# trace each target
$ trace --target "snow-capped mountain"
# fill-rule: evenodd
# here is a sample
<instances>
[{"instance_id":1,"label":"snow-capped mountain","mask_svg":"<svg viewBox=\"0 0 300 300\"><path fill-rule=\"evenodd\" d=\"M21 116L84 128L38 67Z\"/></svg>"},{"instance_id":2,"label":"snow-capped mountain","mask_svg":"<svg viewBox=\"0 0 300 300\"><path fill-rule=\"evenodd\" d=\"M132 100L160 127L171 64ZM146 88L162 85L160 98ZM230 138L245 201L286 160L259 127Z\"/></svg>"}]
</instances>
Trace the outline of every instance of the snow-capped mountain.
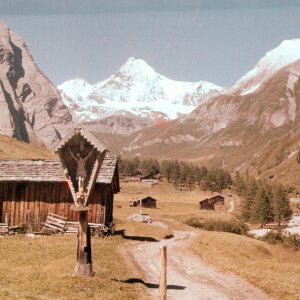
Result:
<instances>
[{"instance_id":1,"label":"snow-capped mountain","mask_svg":"<svg viewBox=\"0 0 300 300\"><path fill-rule=\"evenodd\" d=\"M300 59L300 39L284 40L279 46L266 53L265 56L260 59L254 68L243 76L232 88L227 91L227 93L232 94L237 94L244 95L255 91L266 81L270 78L278 71L288 65L299 59Z\"/></svg>"},{"instance_id":2,"label":"snow-capped mountain","mask_svg":"<svg viewBox=\"0 0 300 300\"><path fill-rule=\"evenodd\" d=\"M81 122L87 122L99 120L116 115L122 115L126 116L129 113L136 116L153 120L163 118L170 119L174 119L181 115L189 113L200 104L205 102L212 97L220 94L223 90L221 87L205 81L193 82L183 82L171 80L164 76L159 74L144 61L140 59L129 58L121 68L114 74L105 80L92 85L85 80L80 78L67 81L58 86L65 104L67 105L77 120Z\"/></svg>"},{"instance_id":3,"label":"snow-capped mountain","mask_svg":"<svg viewBox=\"0 0 300 300\"><path fill-rule=\"evenodd\" d=\"M161 126L146 128L134 133L120 143L110 144L110 149L125 156L140 156L170 159L188 159L194 162L204 163L211 166L220 167L225 163L227 170L255 170L259 172L263 172L279 164L282 159L298 151L300 136L300 39L282 42L280 46L270 51L259 61L254 69L241 78L233 88L215 97L199 106L191 113L182 118L170 122Z\"/></svg>"}]
</instances>

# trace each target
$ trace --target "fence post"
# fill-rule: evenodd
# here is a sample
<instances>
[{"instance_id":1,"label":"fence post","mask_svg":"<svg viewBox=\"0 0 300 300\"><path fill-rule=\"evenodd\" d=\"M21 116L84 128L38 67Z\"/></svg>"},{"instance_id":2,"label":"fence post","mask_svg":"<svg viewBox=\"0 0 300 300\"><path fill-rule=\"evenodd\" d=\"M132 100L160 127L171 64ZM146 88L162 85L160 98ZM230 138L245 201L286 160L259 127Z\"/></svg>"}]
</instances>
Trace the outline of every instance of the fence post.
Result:
<instances>
[{"instance_id":1,"label":"fence post","mask_svg":"<svg viewBox=\"0 0 300 300\"><path fill-rule=\"evenodd\" d=\"M26 217L27 231L28 233L32 233L33 232L33 228L32 219L31 212L32 211L28 210L26 212Z\"/></svg>"},{"instance_id":2,"label":"fence post","mask_svg":"<svg viewBox=\"0 0 300 300\"><path fill-rule=\"evenodd\" d=\"M162 245L160 246L161 260L161 271L159 288L160 296L160 300L166 300L167 292L167 247L166 245Z\"/></svg>"},{"instance_id":3,"label":"fence post","mask_svg":"<svg viewBox=\"0 0 300 300\"><path fill-rule=\"evenodd\" d=\"M8 213L5 214L5 219L4 223L7 225L9 225L9 220Z\"/></svg>"},{"instance_id":4,"label":"fence post","mask_svg":"<svg viewBox=\"0 0 300 300\"><path fill-rule=\"evenodd\" d=\"M40 207L37 201L36 203L36 221L38 232L41 228L40 215Z\"/></svg>"}]
</instances>

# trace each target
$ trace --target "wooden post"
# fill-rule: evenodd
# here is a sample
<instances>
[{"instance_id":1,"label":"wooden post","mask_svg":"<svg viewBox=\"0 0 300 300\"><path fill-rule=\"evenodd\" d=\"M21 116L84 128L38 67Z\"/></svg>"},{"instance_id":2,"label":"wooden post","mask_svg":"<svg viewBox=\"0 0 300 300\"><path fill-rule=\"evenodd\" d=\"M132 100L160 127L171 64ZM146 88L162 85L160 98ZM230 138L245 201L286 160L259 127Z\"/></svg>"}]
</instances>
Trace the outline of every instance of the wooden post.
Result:
<instances>
[{"instance_id":1,"label":"wooden post","mask_svg":"<svg viewBox=\"0 0 300 300\"><path fill-rule=\"evenodd\" d=\"M33 228L32 219L31 212L32 211L28 210L26 212L26 219L27 231L28 233L32 233L33 232Z\"/></svg>"},{"instance_id":2,"label":"wooden post","mask_svg":"<svg viewBox=\"0 0 300 300\"><path fill-rule=\"evenodd\" d=\"M140 196L140 215L142 215L142 198Z\"/></svg>"},{"instance_id":3,"label":"wooden post","mask_svg":"<svg viewBox=\"0 0 300 300\"><path fill-rule=\"evenodd\" d=\"M8 213L5 214L5 219L4 223L7 225L9 225L9 220Z\"/></svg>"},{"instance_id":4,"label":"wooden post","mask_svg":"<svg viewBox=\"0 0 300 300\"><path fill-rule=\"evenodd\" d=\"M161 272L159 288L160 296L159 300L166 300L167 292L167 247L166 245L162 245L160 246L161 260Z\"/></svg>"},{"instance_id":5,"label":"wooden post","mask_svg":"<svg viewBox=\"0 0 300 300\"><path fill-rule=\"evenodd\" d=\"M37 229L39 230L41 229L40 214L40 207L37 201L36 204L36 219Z\"/></svg>"},{"instance_id":6,"label":"wooden post","mask_svg":"<svg viewBox=\"0 0 300 300\"><path fill-rule=\"evenodd\" d=\"M77 235L77 254L76 275L85 276L93 275L92 266L91 248L91 244L90 229L88 225L88 211L86 210L82 210L84 211L79 211L79 227Z\"/></svg>"}]
</instances>

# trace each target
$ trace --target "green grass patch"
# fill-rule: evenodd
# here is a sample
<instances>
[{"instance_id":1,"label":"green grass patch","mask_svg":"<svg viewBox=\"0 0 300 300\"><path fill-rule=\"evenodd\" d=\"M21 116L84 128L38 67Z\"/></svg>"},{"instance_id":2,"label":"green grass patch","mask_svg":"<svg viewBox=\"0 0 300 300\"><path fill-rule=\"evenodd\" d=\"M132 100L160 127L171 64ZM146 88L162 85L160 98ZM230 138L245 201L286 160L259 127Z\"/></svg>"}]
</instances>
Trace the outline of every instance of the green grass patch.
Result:
<instances>
[{"instance_id":1,"label":"green grass patch","mask_svg":"<svg viewBox=\"0 0 300 300\"><path fill-rule=\"evenodd\" d=\"M259 239L267 242L271 244L282 244L282 245L287 247L292 248L295 250L299 250L300 248L300 238L298 235L294 234L284 234L282 231L272 230L262 237L260 238Z\"/></svg>"},{"instance_id":2,"label":"green grass patch","mask_svg":"<svg viewBox=\"0 0 300 300\"><path fill-rule=\"evenodd\" d=\"M200 228L209 231L213 231L228 232L236 234L243 235L247 234L249 227L242 221L234 218L229 220L215 219L210 219L204 220L200 218L191 218L186 221L186 224L195 228Z\"/></svg>"}]
</instances>

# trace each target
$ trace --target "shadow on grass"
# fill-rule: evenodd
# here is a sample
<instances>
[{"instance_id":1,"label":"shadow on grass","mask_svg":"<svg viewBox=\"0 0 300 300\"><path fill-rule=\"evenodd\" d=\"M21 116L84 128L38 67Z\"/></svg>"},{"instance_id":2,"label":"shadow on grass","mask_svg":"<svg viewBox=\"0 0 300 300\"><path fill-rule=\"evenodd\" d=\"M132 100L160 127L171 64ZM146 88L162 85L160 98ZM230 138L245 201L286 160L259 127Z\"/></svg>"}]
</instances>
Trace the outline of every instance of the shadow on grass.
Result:
<instances>
[{"instance_id":1,"label":"shadow on grass","mask_svg":"<svg viewBox=\"0 0 300 300\"><path fill-rule=\"evenodd\" d=\"M157 284L144 282L144 280L137 278L128 278L130 279L123 280L111 279L114 281L125 283L133 284L136 283L140 283L147 287L148 288L154 289L158 289L159 287L159 285ZM176 285L167 285L167 289L174 290L183 290L187 287Z\"/></svg>"},{"instance_id":2,"label":"shadow on grass","mask_svg":"<svg viewBox=\"0 0 300 300\"><path fill-rule=\"evenodd\" d=\"M154 242L159 242L158 240L152 237L140 236L130 236L124 235L123 238L125 239L137 241L141 241Z\"/></svg>"}]
</instances>

